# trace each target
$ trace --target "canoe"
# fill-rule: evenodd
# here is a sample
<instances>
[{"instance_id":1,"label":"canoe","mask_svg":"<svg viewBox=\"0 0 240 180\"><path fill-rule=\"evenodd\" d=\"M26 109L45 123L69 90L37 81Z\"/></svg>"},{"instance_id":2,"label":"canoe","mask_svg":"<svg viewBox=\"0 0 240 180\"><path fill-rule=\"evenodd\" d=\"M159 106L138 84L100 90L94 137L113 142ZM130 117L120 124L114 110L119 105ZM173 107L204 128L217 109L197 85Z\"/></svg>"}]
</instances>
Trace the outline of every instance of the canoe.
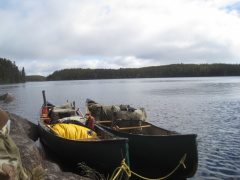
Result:
<instances>
[{"instance_id":1,"label":"canoe","mask_svg":"<svg viewBox=\"0 0 240 180\"><path fill-rule=\"evenodd\" d=\"M92 139L68 139L55 134L53 129L49 128L49 121L52 118L43 113L45 106L49 110L54 106L50 103L46 102L41 108L38 124L41 139L46 146L53 152L57 154L65 160L71 161L75 163L80 163L84 162L86 165L102 174L107 174L111 175L114 170L121 165L122 160L125 158L125 162L129 167L128 146L128 138L120 138L103 129L101 126L95 125L93 130L97 133L97 139L90 140Z\"/></svg>"},{"instance_id":2,"label":"canoe","mask_svg":"<svg viewBox=\"0 0 240 180\"><path fill-rule=\"evenodd\" d=\"M119 119L119 122L117 124L117 129L113 127L111 119L106 119L99 117L94 118L98 120L94 123L105 129L109 132L117 136L127 138L129 139L129 153L131 168L131 170L137 174L147 178L161 178L169 175L171 179L172 178L188 178L192 177L196 173L198 166L197 134L182 134L164 129L156 126L146 121L142 121L141 124L136 126L135 120L123 119ZM90 109L95 105L100 105L93 100L87 99L86 104L88 112L91 113ZM97 116L103 114L103 112L98 112ZM137 133L136 129L141 131ZM99 110L102 111L103 107ZM180 161L185 163L181 164Z\"/></svg>"}]
</instances>

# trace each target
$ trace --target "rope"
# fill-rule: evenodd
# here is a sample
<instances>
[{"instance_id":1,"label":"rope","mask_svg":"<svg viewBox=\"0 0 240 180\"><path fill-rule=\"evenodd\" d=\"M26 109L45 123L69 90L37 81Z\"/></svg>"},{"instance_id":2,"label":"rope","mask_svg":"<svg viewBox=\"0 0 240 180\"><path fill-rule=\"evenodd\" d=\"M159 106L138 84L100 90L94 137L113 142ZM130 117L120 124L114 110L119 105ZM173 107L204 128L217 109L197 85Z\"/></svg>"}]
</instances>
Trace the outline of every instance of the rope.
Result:
<instances>
[{"instance_id":1,"label":"rope","mask_svg":"<svg viewBox=\"0 0 240 180\"><path fill-rule=\"evenodd\" d=\"M162 180L167 178L173 174L181 165L186 169L186 164L185 166L184 162L186 158L187 154L185 154L179 162L179 163L175 169L167 175L161 178L154 179L150 179L142 176L130 170L130 169L126 163L125 164L125 159L123 159L121 163L122 165L114 170L114 171L110 179L111 180L115 180L120 174L121 173L122 173L121 176L122 177L124 171L130 179L131 175L131 173L140 178L148 180ZM116 174L115 176L113 175Z\"/></svg>"},{"instance_id":2,"label":"rope","mask_svg":"<svg viewBox=\"0 0 240 180\"><path fill-rule=\"evenodd\" d=\"M123 159L121 163L121 166L116 168L113 173L110 179L111 180L115 180L120 174L121 173L120 179L122 179L123 173L124 172L126 173L128 177L131 177L131 171L127 164L125 163L125 159ZM115 176L113 175L116 174Z\"/></svg>"}]
</instances>

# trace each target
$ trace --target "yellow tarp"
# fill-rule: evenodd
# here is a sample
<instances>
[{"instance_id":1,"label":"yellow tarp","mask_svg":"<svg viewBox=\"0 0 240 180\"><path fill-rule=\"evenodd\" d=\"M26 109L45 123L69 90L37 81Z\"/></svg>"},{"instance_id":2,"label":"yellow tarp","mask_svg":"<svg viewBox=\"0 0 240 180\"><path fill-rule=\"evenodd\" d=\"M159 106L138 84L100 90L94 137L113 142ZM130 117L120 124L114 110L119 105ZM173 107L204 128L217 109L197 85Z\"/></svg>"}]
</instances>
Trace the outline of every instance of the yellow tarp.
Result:
<instances>
[{"instance_id":1,"label":"yellow tarp","mask_svg":"<svg viewBox=\"0 0 240 180\"><path fill-rule=\"evenodd\" d=\"M81 139L97 137L97 133L88 128L73 124L56 124L51 126L53 130L57 132L60 136L69 139Z\"/></svg>"}]
</instances>

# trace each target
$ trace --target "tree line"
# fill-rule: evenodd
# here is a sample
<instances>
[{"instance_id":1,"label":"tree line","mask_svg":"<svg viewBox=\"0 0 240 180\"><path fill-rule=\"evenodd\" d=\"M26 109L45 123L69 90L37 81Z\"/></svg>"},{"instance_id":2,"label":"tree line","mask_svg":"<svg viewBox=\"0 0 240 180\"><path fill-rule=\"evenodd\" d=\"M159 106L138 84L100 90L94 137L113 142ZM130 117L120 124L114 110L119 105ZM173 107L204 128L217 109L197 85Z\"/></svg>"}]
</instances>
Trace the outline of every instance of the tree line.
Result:
<instances>
[{"instance_id":1,"label":"tree line","mask_svg":"<svg viewBox=\"0 0 240 180\"><path fill-rule=\"evenodd\" d=\"M46 77L38 75L28 75L30 76L26 76L26 81L46 81Z\"/></svg>"},{"instance_id":2,"label":"tree line","mask_svg":"<svg viewBox=\"0 0 240 180\"><path fill-rule=\"evenodd\" d=\"M15 61L13 64L10 60L4 58L0 58L0 84L9 83L16 83L25 82L25 73L24 66L21 71L20 69L19 71L18 67L15 65Z\"/></svg>"},{"instance_id":3,"label":"tree line","mask_svg":"<svg viewBox=\"0 0 240 180\"><path fill-rule=\"evenodd\" d=\"M99 79L110 79L133 78L146 78L169 77L196 77L219 76L240 76L240 64L223 64L217 63L219 64L175 64L159 66L155 66L139 68L131 68L109 69L84 69L80 68L76 69L65 69L57 71L46 77L46 80L76 80Z\"/></svg>"}]
</instances>

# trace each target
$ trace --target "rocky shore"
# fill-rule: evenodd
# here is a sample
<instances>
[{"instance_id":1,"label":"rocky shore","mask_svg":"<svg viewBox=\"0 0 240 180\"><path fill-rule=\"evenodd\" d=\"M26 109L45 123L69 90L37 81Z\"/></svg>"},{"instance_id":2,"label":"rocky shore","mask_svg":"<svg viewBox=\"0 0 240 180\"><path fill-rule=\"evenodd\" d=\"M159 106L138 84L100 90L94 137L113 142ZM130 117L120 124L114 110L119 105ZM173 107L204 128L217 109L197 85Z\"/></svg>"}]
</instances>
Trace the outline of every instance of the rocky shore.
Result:
<instances>
[{"instance_id":1,"label":"rocky shore","mask_svg":"<svg viewBox=\"0 0 240 180\"><path fill-rule=\"evenodd\" d=\"M20 153L23 165L29 172L29 175L34 177L32 179L42 180L40 179L48 180L78 180L82 179L85 180L89 179L70 172L63 172L60 167L59 165L50 161L43 156L43 153L41 149L37 147L36 143L36 139L37 141L39 137L38 129L37 125L32 123L26 119L15 114L7 112L11 120L10 136L14 141L18 148Z\"/></svg>"}]
</instances>

